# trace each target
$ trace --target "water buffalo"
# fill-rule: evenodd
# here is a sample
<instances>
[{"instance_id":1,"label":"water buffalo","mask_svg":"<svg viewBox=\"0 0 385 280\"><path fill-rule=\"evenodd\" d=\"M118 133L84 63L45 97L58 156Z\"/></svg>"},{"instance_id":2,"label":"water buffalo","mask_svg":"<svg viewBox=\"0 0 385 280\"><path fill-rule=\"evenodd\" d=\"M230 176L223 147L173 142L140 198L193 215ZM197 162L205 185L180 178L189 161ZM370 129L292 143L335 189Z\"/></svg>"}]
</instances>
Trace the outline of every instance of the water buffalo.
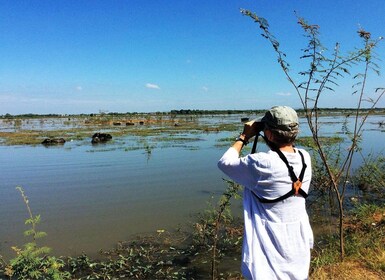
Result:
<instances>
[{"instance_id":1,"label":"water buffalo","mask_svg":"<svg viewBox=\"0 0 385 280\"><path fill-rule=\"evenodd\" d=\"M104 133L98 133L100 132L96 133L92 136L92 141L90 141L94 144L99 143L104 143L112 139L112 136L110 134Z\"/></svg>"},{"instance_id":2,"label":"water buffalo","mask_svg":"<svg viewBox=\"0 0 385 280\"><path fill-rule=\"evenodd\" d=\"M44 145L62 145L66 142L65 139L61 138L47 138L42 141L43 146Z\"/></svg>"}]
</instances>

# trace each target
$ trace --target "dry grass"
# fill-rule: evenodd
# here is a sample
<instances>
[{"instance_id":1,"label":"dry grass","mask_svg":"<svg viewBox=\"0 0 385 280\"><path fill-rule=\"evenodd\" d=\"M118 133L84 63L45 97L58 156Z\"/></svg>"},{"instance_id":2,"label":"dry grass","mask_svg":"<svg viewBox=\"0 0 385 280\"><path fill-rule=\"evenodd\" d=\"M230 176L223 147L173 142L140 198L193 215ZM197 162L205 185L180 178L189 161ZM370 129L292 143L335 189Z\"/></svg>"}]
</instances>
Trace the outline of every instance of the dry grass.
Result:
<instances>
[{"instance_id":1,"label":"dry grass","mask_svg":"<svg viewBox=\"0 0 385 280\"><path fill-rule=\"evenodd\" d=\"M385 280L385 272L377 271L372 270L361 263L356 261L345 261L340 263L322 266L312 273L310 279L319 280Z\"/></svg>"},{"instance_id":2,"label":"dry grass","mask_svg":"<svg viewBox=\"0 0 385 280\"><path fill-rule=\"evenodd\" d=\"M330 279L343 280L359 280L363 279L374 280L380 279L385 280L385 206L368 205L363 204L359 206L345 218L345 250L346 256L343 262L338 262L338 241L335 237L325 240L325 245L314 257L313 270L310 278L318 280Z\"/></svg>"}]
</instances>

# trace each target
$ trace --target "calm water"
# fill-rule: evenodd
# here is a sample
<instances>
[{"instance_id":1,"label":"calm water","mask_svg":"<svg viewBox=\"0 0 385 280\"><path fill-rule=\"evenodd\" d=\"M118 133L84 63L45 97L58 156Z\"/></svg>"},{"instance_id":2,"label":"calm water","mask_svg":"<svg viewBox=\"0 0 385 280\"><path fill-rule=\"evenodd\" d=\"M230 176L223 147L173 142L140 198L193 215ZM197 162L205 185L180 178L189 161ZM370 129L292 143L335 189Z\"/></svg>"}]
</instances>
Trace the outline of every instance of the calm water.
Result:
<instances>
[{"instance_id":1,"label":"calm water","mask_svg":"<svg viewBox=\"0 0 385 280\"><path fill-rule=\"evenodd\" d=\"M158 229L174 229L188 224L193 214L205 209L211 193L220 194L226 186L222 179L223 175L216 167L217 161L229 145L218 146L218 139L235 135L234 131L193 135L178 135L178 137L199 137L201 140L179 143L156 143L155 139L148 138L152 151L126 149L138 143L138 138L130 137L120 138L107 145L92 146L88 141L68 142L63 146L46 148L42 146L0 146L0 196L2 200L0 207L0 255L10 256L10 247L16 245L21 246L26 242L22 232L26 229L24 222L27 217L27 212L20 195L16 190L15 186L22 186L30 200L30 204L34 214L41 214L42 218L40 229L49 233L43 242L54 249L53 254L60 255L76 255L81 253L96 254L99 249L110 249L119 241L128 239L137 234L154 232ZM378 153L383 152L384 134L378 126L378 122L385 120L385 116L375 116L368 120L365 133L365 154L374 151ZM336 127L341 127L342 118L324 118L321 130L324 135L334 134ZM203 122L238 122L239 116L228 118L220 117L199 119ZM303 123L302 128L303 135L308 133Z\"/></svg>"}]
</instances>

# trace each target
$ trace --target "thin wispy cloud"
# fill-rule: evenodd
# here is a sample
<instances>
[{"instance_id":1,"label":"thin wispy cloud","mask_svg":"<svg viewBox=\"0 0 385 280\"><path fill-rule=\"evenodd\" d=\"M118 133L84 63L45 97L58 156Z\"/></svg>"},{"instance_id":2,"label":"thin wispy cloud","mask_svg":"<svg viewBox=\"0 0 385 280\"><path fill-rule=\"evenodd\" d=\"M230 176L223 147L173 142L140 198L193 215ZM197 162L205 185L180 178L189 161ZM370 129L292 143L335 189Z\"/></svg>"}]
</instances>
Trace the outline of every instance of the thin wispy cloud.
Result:
<instances>
[{"instance_id":1,"label":"thin wispy cloud","mask_svg":"<svg viewBox=\"0 0 385 280\"><path fill-rule=\"evenodd\" d=\"M279 92L277 93L276 94L276 95L283 96L291 96L291 93L289 92Z\"/></svg>"},{"instance_id":2,"label":"thin wispy cloud","mask_svg":"<svg viewBox=\"0 0 385 280\"><path fill-rule=\"evenodd\" d=\"M208 92L209 89L207 88L209 87L203 86L202 89L203 91Z\"/></svg>"},{"instance_id":3,"label":"thin wispy cloud","mask_svg":"<svg viewBox=\"0 0 385 280\"><path fill-rule=\"evenodd\" d=\"M82 91L83 90L82 86L77 86L76 89L78 91Z\"/></svg>"},{"instance_id":4,"label":"thin wispy cloud","mask_svg":"<svg viewBox=\"0 0 385 280\"><path fill-rule=\"evenodd\" d=\"M150 83L148 83L144 86L146 86L146 88L153 89L155 89L159 90L160 88L158 85Z\"/></svg>"}]
</instances>

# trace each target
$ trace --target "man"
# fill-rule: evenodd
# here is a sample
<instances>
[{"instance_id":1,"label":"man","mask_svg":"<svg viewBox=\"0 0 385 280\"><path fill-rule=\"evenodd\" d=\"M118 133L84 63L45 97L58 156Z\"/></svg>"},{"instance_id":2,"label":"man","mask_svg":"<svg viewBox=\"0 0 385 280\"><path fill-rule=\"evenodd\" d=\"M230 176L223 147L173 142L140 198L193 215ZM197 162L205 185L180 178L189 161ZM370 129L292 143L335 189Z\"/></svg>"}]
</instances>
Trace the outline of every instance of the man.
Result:
<instances>
[{"instance_id":1,"label":"man","mask_svg":"<svg viewBox=\"0 0 385 280\"><path fill-rule=\"evenodd\" d=\"M218 167L227 175L236 182L244 186L243 204L244 212L244 234L242 260L242 274L248 279L260 279L264 280L277 279L307 279L310 265L310 250L313 246L313 235L306 210L305 203L311 180L311 160L309 155L305 150L294 147L293 143L299 131L298 116L292 108L285 106L275 106L265 113L264 117L260 120L246 123L242 132L233 145L227 150L218 163ZM260 152L241 157L239 156L242 149L252 137L256 136L263 131L266 143L271 149L267 152Z\"/></svg>"}]
</instances>

